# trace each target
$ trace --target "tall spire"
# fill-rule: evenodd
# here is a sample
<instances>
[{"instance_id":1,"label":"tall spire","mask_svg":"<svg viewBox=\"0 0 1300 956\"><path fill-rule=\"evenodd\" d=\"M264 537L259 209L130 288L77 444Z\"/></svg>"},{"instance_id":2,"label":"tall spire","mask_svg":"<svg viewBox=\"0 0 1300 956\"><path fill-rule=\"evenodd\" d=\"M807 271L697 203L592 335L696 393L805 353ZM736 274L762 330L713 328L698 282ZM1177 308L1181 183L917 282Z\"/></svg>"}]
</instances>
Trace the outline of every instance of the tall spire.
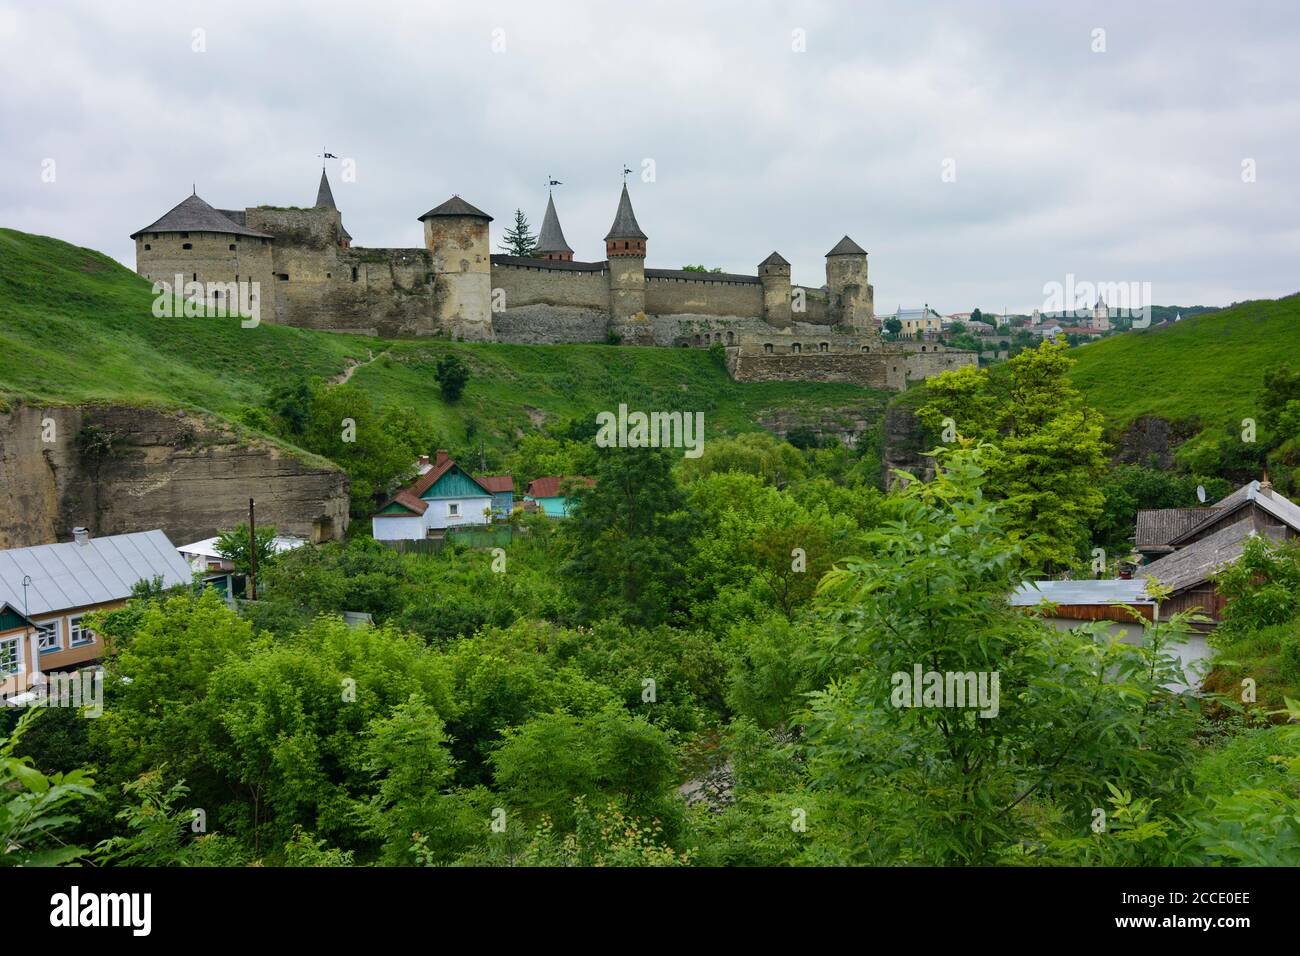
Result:
<instances>
[{"instance_id":1,"label":"tall spire","mask_svg":"<svg viewBox=\"0 0 1300 956\"><path fill-rule=\"evenodd\" d=\"M315 205L315 207L320 208L337 209L327 177L325 169L323 167Z\"/></svg>"},{"instance_id":2,"label":"tall spire","mask_svg":"<svg viewBox=\"0 0 1300 956\"><path fill-rule=\"evenodd\" d=\"M638 225L632 206L626 183L624 183L615 219L609 232L605 238L607 242L613 240L644 240L648 238Z\"/></svg>"},{"instance_id":3,"label":"tall spire","mask_svg":"<svg viewBox=\"0 0 1300 956\"><path fill-rule=\"evenodd\" d=\"M535 248L535 254L540 257L553 260L572 261L573 250L567 243L560 225L552 196L548 196L548 203Z\"/></svg>"}]
</instances>

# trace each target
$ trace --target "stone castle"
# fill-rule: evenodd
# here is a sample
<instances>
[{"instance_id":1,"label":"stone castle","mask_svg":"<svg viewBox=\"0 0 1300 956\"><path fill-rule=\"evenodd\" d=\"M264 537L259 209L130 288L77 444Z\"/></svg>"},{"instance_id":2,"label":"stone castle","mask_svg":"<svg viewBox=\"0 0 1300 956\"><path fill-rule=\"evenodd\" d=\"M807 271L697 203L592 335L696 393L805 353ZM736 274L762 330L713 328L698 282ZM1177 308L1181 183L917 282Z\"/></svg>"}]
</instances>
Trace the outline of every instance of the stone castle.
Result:
<instances>
[{"instance_id":1,"label":"stone castle","mask_svg":"<svg viewBox=\"0 0 1300 956\"><path fill-rule=\"evenodd\" d=\"M535 344L618 342L631 345L698 347L724 346L729 372L738 380L846 381L869 387L902 389L908 381L977 362L977 355L931 342L883 342L875 315L867 252L846 235L826 254L826 284L819 288L792 285L790 264L775 251L758 263L756 275L646 268L647 236L638 224L625 183L605 242L606 260L577 262L561 228L553 198L549 198L533 258L491 253L488 215L456 195L422 215L424 248L372 248L353 246L323 169L312 208L258 206L239 210L217 209L194 194L130 237L136 242L137 272L149 279L172 283L177 275L206 286L245 281L260 283L262 320L306 328L392 337L438 335L464 340Z\"/></svg>"}]
</instances>

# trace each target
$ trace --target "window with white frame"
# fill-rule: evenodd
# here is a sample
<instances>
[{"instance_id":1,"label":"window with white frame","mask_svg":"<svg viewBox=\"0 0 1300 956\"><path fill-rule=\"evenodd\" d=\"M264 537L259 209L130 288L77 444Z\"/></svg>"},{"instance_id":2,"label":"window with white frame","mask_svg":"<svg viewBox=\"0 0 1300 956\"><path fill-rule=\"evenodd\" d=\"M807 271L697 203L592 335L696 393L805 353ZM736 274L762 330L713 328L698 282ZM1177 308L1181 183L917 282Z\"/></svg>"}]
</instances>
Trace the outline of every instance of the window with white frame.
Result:
<instances>
[{"instance_id":1,"label":"window with white frame","mask_svg":"<svg viewBox=\"0 0 1300 956\"><path fill-rule=\"evenodd\" d=\"M37 642L41 654L62 651L61 619L34 622L37 634Z\"/></svg>"},{"instance_id":2,"label":"window with white frame","mask_svg":"<svg viewBox=\"0 0 1300 956\"><path fill-rule=\"evenodd\" d=\"M459 503L453 502L448 504L448 517L459 517Z\"/></svg>"},{"instance_id":3,"label":"window with white frame","mask_svg":"<svg viewBox=\"0 0 1300 956\"><path fill-rule=\"evenodd\" d=\"M72 646L79 646L93 643L95 639L95 633L84 625L84 617L79 615L69 618L70 642Z\"/></svg>"},{"instance_id":4,"label":"window with white frame","mask_svg":"<svg viewBox=\"0 0 1300 956\"><path fill-rule=\"evenodd\" d=\"M0 638L0 675L11 675L18 673L20 660L20 650L19 645L20 637Z\"/></svg>"}]
</instances>

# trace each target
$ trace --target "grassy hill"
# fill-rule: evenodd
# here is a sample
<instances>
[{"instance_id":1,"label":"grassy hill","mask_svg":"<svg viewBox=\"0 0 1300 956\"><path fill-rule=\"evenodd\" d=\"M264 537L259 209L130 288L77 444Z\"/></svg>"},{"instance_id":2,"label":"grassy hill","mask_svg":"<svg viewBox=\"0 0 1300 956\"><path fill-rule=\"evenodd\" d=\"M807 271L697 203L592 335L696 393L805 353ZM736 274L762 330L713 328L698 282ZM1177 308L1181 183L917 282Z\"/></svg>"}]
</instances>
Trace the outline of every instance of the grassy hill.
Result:
<instances>
[{"instance_id":1,"label":"grassy hill","mask_svg":"<svg viewBox=\"0 0 1300 956\"><path fill-rule=\"evenodd\" d=\"M1166 328L1132 331L1083 346L1070 352L1078 360L1071 377L1093 406L1101 410L1112 424L1122 426L1143 415L1155 415L1173 421L1198 421L1208 426L1254 415L1265 369L1286 362L1300 365L1300 293L1282 299L1248 301L1210 314L1188 318Z\"/></svg>"},{"instance_id":2,"label":"grassy hill","mask_svg":"<svg viewBox=\"0 0 1300 956\"><path fill-rule=\"evenodd\" d=\"M707 430L731 433L756 429L765 411L789 408L820 416L827 409L852 408L854 417L875 417L888 395L846 384L792 383L737 384L702 350L584 346L520 346L427 339L386 340L289 328L265 323L253 329L241 329L238 318L154 318L150 283L102 254L49 238L0 229L0 399L63 403L109 400L132 404L181 405L233 418L243 406L259 404L272 387L300 373L332 380L351 370L350 381L382 402L415 406L452 441L464 438L467 425L492 446L502 446L541 421L589 414L625 403L646 410L703 410ZM432 373L438 358L448 350L458 351L474 374L460 403L443 403Z\"/></svg>"}]
</instances>

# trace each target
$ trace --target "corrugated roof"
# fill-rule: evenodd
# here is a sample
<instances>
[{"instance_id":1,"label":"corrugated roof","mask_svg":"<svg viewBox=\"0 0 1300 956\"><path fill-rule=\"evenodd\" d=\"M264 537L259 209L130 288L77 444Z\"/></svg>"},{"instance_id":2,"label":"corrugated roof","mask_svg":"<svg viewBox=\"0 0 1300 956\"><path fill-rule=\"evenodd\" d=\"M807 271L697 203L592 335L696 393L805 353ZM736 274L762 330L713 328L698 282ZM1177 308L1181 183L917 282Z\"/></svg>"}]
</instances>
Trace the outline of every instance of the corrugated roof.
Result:
<instances>
[{"instance_id":1,"label":"corrugated roof","mask_svg":"<svg viewBox=\"0 0 1300 956\"><path fill-rule=\"evenodd\" d=\"M153 223L130 235L134 239L147 232L206 232L241 235L262 238L274 238L268 234L252 230L228 217L194 194L186 198Z\"/></svg>"},{"instance_id":2,"label":"corrugated roof","mask_svg":"<svg viewBox=\"0 0 1300 956\"><path fill-rule=\"evenodd\" d=\"M1208 516L1217 515L1221 512L1218 508L1167 508L1140 510L1137 514L1135 532L1135 547L1139 550L1170 546L1171 541L1202 521Z\"/></svg>"},{"instance_id":3,"label":"corrugated roof","mask_svg":"<svg viewBox=\"0 0 1300 956\"><path fill-rule=\"evenodd\" d=\"M575 251L568 245L561 228L552 197L548 195L548 203L541 228L535 248L536 253L551 253L556 252L571 253Z\"/></svg>"},{"instance_id":4,"label":"corrugated roof","mask_svg":"<svg viewBox=\"0 0 1300 956\"><path fill-rule=\"evenodd\" d=\"M842 255L867 255L866 251L863 249L846 234L826 255L828 257Z\"/></svg>"},{"instance_id":5,"label":"corrugated roof","mask_svg":"<svg viewBox=\"0 0 1300 956\"><path fill-rule=\"evenodd\" d=\"M646 234L640 228L633 211L628 190L624 182L614 221L609 232L605 237L606 241L617 239L647 239Z\"/></svg>"},{"instance_id":6,"label":"corrugated roof","mask_svg":"<svg viewBox=\"0 0 1300 956\"><path fill-rule=\"evenodd\" d=\"M1259 481L1252 481L1231 493L1203 513L1205 517L1182 531L1168 542L1175 545L1189 538L1202 529L1222 517L1253 503L1272 516L1290 526L1293 530L1300 531L1300 507L1270 488L1264 489Z\"/></svg>"},{"instance_id":7,"label":"corrugated roof","mask_svg":"<svg viewBox=\"0 0 1300 956\"><path fill-rule=\"evenodd\" d=\"M1153 603L1152 599L1146 594L1146 581L1134 579L1084 579L1080 580L1048 580L1024 583L1011 595L1010 602L1013 606L1035 606L1045 600L1058 605L1136 605Z\"/></svg>"},{"instance_id":8,"label":"corrugated roof","mask_svg":"<svg viewBox=\"0 0 1300 956\"><path fill-rule=\"evenodd\" d=\"M190 568L162 530L91 538L84 544L66 542L0 551L0 600L34 615L94 605L129 597L137 582L161 576L164 586L189 584L191 577ZM23 576L31 577L24 605Z\"/></svg>"},{"instance_id":9,"label":"corrugated roof","mask_svg":"<svg viewBox=\"0 0 1300 956\"><path fill-rule=\"evenodd\" d=\"M1220 566L1232 563L1240 557L1246 541L1253 533L1251 519L1245 518L1192 544L1163 557L1140 569L1138 573L1152 577L1175 593L1208 580ZM1274 540L1282 540L1281 528L1266 528L1260 533Z\"/></svg>"},{"instance_id":10,"label":"corrugated roof","mask_svg":"<svg viewBox=\"0 0 1300 956\"><path fill-rule=\"evenodd\" d=\"M457 196L453 196L443 203L435 207L419 217L419 221L434 217L451 217L455 216L481 218L490 222L494 218Z\"/></svg>"}]
</instances>

